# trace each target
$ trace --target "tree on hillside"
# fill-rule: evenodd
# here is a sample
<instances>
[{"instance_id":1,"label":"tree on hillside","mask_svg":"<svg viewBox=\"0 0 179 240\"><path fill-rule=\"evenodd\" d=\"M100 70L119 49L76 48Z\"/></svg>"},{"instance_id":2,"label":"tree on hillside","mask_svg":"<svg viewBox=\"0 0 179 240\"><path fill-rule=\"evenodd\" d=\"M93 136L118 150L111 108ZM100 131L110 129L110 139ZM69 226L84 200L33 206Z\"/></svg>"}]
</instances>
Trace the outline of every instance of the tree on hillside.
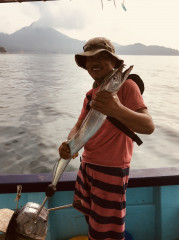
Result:
<instances>
[{"instance_id":1,"label":"tree on hillside","mask_svg":"<svg viewBox=\"0 0 179 240\"><path fill-rule=\"evenodd\" d=\"M6 51L6 49L5 48L0 46L0 53L5 53Z\"/></svg>"}]
</instances>

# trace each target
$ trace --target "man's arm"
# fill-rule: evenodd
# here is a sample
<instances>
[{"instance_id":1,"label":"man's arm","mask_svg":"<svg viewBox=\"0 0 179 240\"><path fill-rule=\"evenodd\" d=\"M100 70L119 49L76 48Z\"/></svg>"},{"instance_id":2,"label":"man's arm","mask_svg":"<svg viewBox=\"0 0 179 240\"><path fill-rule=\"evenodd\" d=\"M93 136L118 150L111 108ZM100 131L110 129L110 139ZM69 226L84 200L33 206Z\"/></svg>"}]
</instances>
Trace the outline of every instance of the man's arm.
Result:
<instances>
[{"instance_id":1,"label":"man's arm","mask_svg":"<svg viewBox=\"0 0 179 240\"><path fill-rule=\"evenodd\" d=\"M68 141L64 142L60 145L59 150L60 157L64 158L62 159L67 159L71 158L70 150L68 145ZM67 140L69 140L74 136L81 126L82 122L83 122L82 120L78 120L74 126L71 130L68 136ZM72 157L74 158L79 155L77 154L76 154Z\"/></svg>"},{"instance_id":2,"label":"man's arm","mask_svg":"<svg viewBox=\"0 0 179 240\"><path fill-rule=\"evenodd\" d=\"M114 94L107 92L98 92L94 100L92 100L91 107L96 110L108 116L115 118L120 121L124 124L129 128L135 132L143 134L151 134L154 130L154 125L151 117L147 109L145 108L140 109L136 112L122 105L117 95L118 94Z\"/></svg>"},{"instance_id":3,"label":"man's arm","mask_svg":"<svg viewBox=\"0 0 179 240\"><path fill-rule=\"evenodd\" d=\"M154 130L155 127L154 126L152 118L149 113L147 109L145 108L140 109L137 111L136 112L130 109L123 106L125 108L122 108L120 112L116 113L116 118L122 122L129 128L135 132L137 133L144 134L151 134Z\"/></svg>"}]
</instances>

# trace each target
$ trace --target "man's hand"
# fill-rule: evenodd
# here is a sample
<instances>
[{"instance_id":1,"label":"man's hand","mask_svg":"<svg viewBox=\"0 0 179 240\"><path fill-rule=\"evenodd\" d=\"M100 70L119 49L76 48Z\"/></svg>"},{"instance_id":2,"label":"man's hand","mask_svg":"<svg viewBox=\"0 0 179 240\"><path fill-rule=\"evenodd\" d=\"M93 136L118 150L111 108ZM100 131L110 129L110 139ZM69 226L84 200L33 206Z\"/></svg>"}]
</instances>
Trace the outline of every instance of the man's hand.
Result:
<instances>
[{"instance_id":1,"label":"man's hand","mask_svg":"<svg viewBox=\"0 0 179 240\"><path fill-rule=\"evenodd\" d=\"M71 157L70 149L68 145L68 141L64 142L63 142L59 148L59 154L61 158L65 159L69 159L73 158L73 159L77 157L78 155L78 153L75 154Z\"/></svg>"},{"instance_id":2,"label":"man's hand","mask_svg":"<svg viewBox=\"0 0 179 240\"><path fill-rule=\"evenodd\" d=\"M151 134L154 130L154 125L151 117L148 111L145 107L137 110L138 111L134 111L122 105L117 95L118 94L113 94L106 91L107 92L103 91L97 93L95 98L92 102L91 107L96 110L104 114L105 115L112 117L120 121L133 131L142 134Z\"/></svg>"},{"instance_id":3,"label":"man's hand","mask_svg":"<svg viewBox=\"0 0 179 240\"><path fill-rule=\"evenodd\" d=\"M117 95L106 91L100 91L102 92L97 92L95 99L91 101L91 107L97 111L98 111L104 114L105 115L112 117L115 117L116 111L119 111L122 106L123 108L123 106L120 101Z\"/></svg>"}]
</instances>

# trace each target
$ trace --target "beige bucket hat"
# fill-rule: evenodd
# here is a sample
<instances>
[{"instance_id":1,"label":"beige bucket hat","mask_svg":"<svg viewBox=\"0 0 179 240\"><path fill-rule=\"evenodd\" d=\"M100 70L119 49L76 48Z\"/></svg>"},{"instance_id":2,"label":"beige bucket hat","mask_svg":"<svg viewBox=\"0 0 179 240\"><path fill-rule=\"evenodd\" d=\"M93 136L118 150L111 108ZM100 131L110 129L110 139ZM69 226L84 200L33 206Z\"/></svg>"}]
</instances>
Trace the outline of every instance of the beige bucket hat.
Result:
<instances>
[{"instance_id":1,"label":"beige bucket hat","mask_svg":"<svg viewBox=\"0 0 179 240\"><path fill-rule=\"evenodd\" d=\"M93 56L101 52L107 52L116 59L116 63L115 68L119 68L119 67L124 61L118 57L115 53L115 48L111 41L109 39L102 37L95 37L97 38L93 38L86 42L86 43L83 47L84 52L80 53L75 55L75 60L78 66L83 68L86 69L86 57Z\"/></svg>"}]
</instances>

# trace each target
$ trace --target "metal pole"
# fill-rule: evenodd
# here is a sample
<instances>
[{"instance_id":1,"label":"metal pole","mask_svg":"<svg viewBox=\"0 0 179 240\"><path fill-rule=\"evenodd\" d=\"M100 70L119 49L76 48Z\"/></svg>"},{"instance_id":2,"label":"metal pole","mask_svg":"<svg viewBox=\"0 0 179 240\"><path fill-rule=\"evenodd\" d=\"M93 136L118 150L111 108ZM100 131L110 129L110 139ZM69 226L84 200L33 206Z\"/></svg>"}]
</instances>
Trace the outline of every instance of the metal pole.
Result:
<instances>
[{"instance_id":1,"label":"metal pole","mask_svg":"<svg viewBox=\"0 0 179 240\"><path fill-rule=\"evenodd\" d=\"M70 204L66 205L53 208L48 209L48 211L53 211L62 209L67 208L73 207L73 204Z\"/></svg>"},{"instance_id":2,"label":"metal pole","mask_svg":"<svg viewBox=\"0 0 179 240\"><path fill-rule=\"evenodd\" d=\"M34 218L34 220L36 220L40 213L46 202L48 198L47 196L46 196L38 211Z\"/></svg>"}]
</instances>

